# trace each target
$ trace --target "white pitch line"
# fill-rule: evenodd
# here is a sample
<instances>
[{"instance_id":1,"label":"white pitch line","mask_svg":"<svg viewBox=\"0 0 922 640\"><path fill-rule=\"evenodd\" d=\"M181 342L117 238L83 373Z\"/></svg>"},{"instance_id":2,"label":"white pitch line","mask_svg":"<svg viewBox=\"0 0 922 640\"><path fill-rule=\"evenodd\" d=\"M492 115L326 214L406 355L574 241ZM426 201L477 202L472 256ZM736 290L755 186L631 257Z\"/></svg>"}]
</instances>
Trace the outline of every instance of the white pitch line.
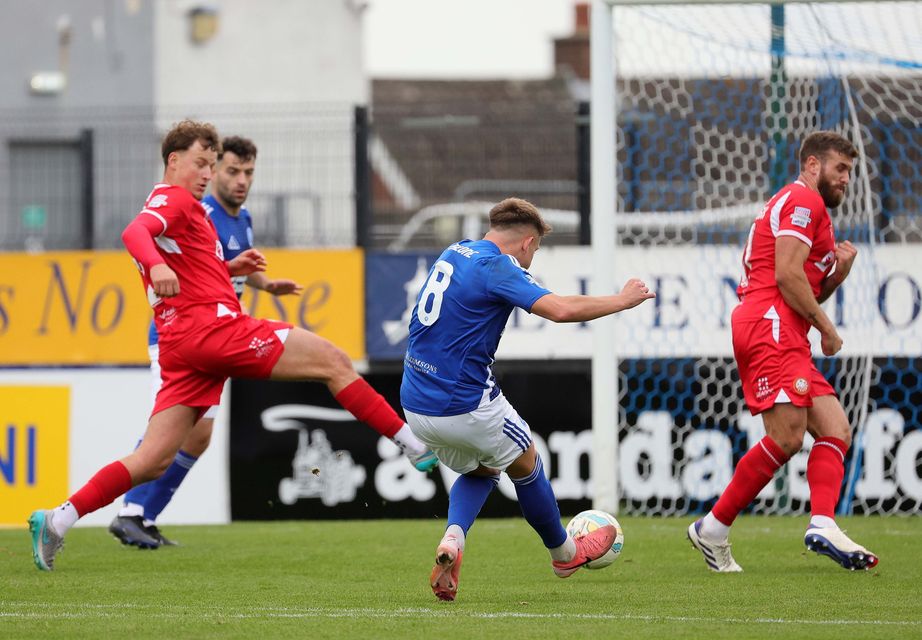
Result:
<instances>
[{"instance_id":1,"label":"white pitch line","mask_svg":"<svg viewBox=\"0 0 922 640\"><path fill-rule=\"evenodd\" d=\"M356 619L367 618L390 619L431 619L435 617L450 619L524 619L547 620L593 620L700 623L763 625L814 625L869 626L876 625L906 627L922 626L922 621L826 619L750 618L653 615L625 614L610 614L536 613L505 611L489 612L447 611L437 609L415 608L394 609L348 608L341 609L323 608L310 608L302 609L279 607L253 608L242 611L202 611L197 606L194 611L188 608L171 611L155 611L144 613L145 617L171 620L176 619L307 619L326 618L330 619L347 618ZM83 605L79 607L96 611L21 612L0 610L0 619L80 619L101 618L116 619L133 618L139 615L137 611L123 611L124 605ZM34 603L0 602L0 607L34 607Z\"/></svg>"}]
</instances>

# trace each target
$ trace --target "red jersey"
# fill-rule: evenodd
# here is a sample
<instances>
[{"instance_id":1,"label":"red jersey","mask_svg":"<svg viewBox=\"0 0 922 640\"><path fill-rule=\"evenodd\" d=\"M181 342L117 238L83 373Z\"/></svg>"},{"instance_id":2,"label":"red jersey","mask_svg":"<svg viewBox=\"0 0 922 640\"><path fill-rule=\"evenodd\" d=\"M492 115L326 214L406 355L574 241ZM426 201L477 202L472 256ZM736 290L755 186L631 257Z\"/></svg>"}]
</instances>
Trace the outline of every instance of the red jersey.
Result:
<instances>
[{"instance_id":1,"label":"red jersey","mask_svg":"<svg viewBox=\"0 0 922 640\"><path fill-rule=\"evenodd\" d=\"M180 294L162 299L154 293L149 274L137 259L148 300L153 308L156 327L161 341L203 325L211 324L218 316L242 314L241 308L231 282L215 227L202 206L189 191L181 187L167 184L156 184L138 216L153 216L163 224L163 232L154 238L159 254L178 277Z\"/></svg>"},{"instance_id":2,"label":"red jersey","mask_svg":"<svg viewBox=\"0 0 922 640\"><path fill-rule=\"evenodd\" d=\"M802 329L805 336L811 324L784 302L775 278L775 240L780 236L793 236L811 248L803 268L815 296L819 295L823 281L832 271L835 261L835 237L830 216L821 195L798 180L784 187L768 201L752 225L742 259L743 273L737 290L741 303L734 315L739 320L765 318L773 306L781 320Z\"/></svg>"}]
</instances>

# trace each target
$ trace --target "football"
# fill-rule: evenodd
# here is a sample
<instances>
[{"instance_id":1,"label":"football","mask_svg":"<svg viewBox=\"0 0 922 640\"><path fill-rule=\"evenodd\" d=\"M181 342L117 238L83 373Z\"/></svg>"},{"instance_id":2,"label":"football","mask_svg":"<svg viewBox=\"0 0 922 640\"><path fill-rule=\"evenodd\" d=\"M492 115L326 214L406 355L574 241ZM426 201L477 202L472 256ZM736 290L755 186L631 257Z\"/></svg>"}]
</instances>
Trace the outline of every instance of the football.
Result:
<instances>
[{"instance_id":1,"label":"football","mask_svg":"<svg viewBox=\"0 0 922 640\"><path fill-rule=\"evenodd\" d=\"M621 552L624 539L622 527L615 517L603 511L597 510L586 510L573 517L566 526L568 533L575 538L585 535L603 526L610 524L616 528L616 537L609 551L601 557L584 566L588 569L601 569L610 565L617 559Z\"/></svg>"}]
</instances>

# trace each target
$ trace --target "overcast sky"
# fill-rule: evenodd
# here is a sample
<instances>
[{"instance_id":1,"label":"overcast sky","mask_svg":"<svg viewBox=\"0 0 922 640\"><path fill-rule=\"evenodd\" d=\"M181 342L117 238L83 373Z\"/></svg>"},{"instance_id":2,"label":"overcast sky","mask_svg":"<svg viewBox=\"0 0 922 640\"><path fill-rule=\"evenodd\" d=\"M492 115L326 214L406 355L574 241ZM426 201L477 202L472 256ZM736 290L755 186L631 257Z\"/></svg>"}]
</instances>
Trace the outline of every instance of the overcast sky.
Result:
<instances>
[{"instance_id":1,"label":"overcast sky","mask_svg":"<svg viewBox=\"0 0 922 640\"><path fill-rule=\"evenodd\" d=\"M574 0L369 0L365 14L365 62L368 73L374 78L530 78L549 76L553 71L553 38L571 34L574 23Z\"/></svg>"}]
</instances>

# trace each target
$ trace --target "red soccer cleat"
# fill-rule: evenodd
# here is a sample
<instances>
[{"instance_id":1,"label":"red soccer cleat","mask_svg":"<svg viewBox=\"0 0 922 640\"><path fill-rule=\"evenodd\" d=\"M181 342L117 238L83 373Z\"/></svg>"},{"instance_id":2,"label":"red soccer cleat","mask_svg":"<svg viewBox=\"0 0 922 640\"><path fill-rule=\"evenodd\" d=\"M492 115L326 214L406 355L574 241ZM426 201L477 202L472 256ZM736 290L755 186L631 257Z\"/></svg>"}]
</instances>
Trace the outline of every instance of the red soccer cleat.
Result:
<instances>
[{"instance_id":1,"label":"red soccer cleat","mask_svg":"<svg viewBox=\"0 0 922 640\"><path fill-rule=\"evenodd\" d=\"M430 576L430 584L434 594L441 600L448 601L454 601L457 593L461 563L463 554L453 538L447 538L437 547L436 562Z\"/></svg>"},{"instance_id":2,"label":"red soccer cleat","mask_svg":"<svg viewBox=\"0 0 922 640\"><path fill-rule=\"evenodd\" d=\"M552 567L557 576L564 578L569 577L581 567L602 556L610 549L617 535L617 529L611 525L605 525L583 536L575 538L576 552L572 560L568 562L552 561Z\"/></svg>"}]
</instances>

